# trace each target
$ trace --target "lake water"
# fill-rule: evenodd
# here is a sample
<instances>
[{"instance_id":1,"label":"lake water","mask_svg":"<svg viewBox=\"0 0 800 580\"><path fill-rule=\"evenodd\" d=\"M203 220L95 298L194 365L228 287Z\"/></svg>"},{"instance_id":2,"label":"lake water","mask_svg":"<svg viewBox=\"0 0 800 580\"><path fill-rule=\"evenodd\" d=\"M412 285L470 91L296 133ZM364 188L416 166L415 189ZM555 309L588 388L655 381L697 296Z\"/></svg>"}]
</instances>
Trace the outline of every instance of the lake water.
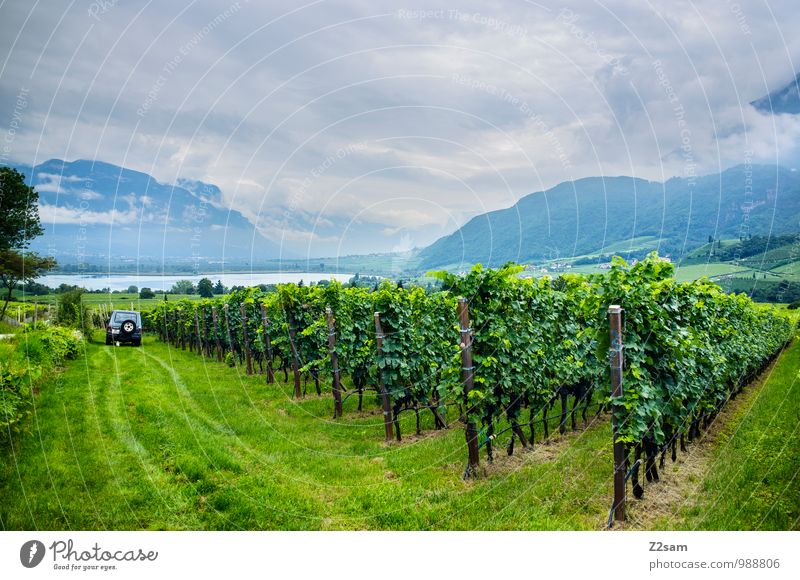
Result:
<instances>
[{"instance_id":1,"label":"lake water","mask_svg":"<svg viewBox=\"0 0 800 580\"><path fill-rule=\"evenodd\" d=\"M245 272L241 273L223 273L192 275L83 275L58 274L42 276L36 282L52 287L56 287L63 283L83 287L89 290L96 290L106 288L113 290L125 290L133 284L139 288L147 287L157 291L169 290L177 280L190 280L196 284L201 278L208 278L214 282L221 280L226 287L239 286L253 286L261 284L296 283L302 280L304 283L317 282L324 280L336 280L342 282L346 282L354 275L345 273L302 273L288 272L256 273Z\"/></svg>"}]
</instances>

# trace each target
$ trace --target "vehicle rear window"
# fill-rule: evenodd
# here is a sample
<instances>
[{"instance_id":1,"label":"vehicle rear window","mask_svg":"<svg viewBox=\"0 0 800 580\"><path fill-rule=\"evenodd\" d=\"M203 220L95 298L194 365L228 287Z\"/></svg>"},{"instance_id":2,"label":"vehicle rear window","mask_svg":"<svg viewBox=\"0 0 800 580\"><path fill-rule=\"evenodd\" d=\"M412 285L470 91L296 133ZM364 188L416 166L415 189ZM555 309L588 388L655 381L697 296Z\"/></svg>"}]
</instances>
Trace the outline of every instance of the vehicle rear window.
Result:
<instances>
[{"instance_id":1,"label":"vehicle rear window","mask_svg":"<svg viewBox=\"0 0 800 580\"><path fill-rule=\"evenodd\" d=\"M118 312L114 314L113 322L117 323L126 320L134 320L138 323L138 318L137 313L127 312Z\"/></svg>"}]
</instances>

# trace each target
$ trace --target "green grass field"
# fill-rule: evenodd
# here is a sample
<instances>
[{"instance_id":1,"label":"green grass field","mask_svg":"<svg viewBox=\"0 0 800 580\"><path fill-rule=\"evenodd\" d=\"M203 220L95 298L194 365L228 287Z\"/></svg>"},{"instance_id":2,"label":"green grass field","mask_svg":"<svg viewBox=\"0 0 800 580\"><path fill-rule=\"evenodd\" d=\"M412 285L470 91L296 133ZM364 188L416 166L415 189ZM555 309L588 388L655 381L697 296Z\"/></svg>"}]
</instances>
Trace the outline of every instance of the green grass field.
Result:
<instances>
[{"instance_id":1,"label":"green grass field","mask_svg":"<svg viewBox=\"0 0 800 580\"><path fill-rule=\"evenodd\" d=\"M430 417L424 417L424 436L386 445L382 440L383 428L374 400L365 400L365 414L356 413L354 397L345 403L345 418L333 421L330 394L293 401L289 384L265 385L263 375L245 376L225 366L146 338L143 348L105 346L88 342L84 356L40 390L29 430L0 456L0 528L9 529L603 529L611 500L612 452L607 418L563 438L507 457L499 443L496 462L478 482L461 481L465 460L464 432L457 426L443 432L432 432ZM798 526L800 503L796 474L800 444L796 377L800 363L800 346L794 345L783 358L749 410L736 419L715 463L723 468L705 473L704 491L687 498L695 508L672 517L664 527L753 529ZM413 434L413 412L403 418L403 432Z\"/></svg>"},{"instance_id":2,"label":"green grass field","mask_svg":"<svg viewBox=\"0 0 800 580\"><path fill-rule=\"evenodd\" d=\"M101 293L83 293L83 302L91 309L95 309L103 305L110 309L123 309L127 310L132 307L139 312L152 309L155 305L164 300L164 294L156 294L156 298L140 299L138 293L117 293L113 294ZM58 301L58 294L48 294L40 296L15 296L15 302L23 302L55 305ZM196 294L188 295L178 295L168 294L168 301L178 301L182 299L195 300L201 300L200 296ZM9 309L9 315L13 314Z\"/></svg>"},{"instance_id":3,"label":"green grass field","mask_svg":"<svg viewBox=\"0 0 800 580\"><path fill-rule=\"evenodd\" d=\"M701 264L686 266L676 267L675 274L676 281L682 282L695 280L704 277L714 278L724 275L735 274L739 276L751 274L752 272L746 268L740 267L725 263L710 263L706 264Z\"/></svg>"},{"instance_id":4,"label":"green grass field","mask_svg":"<svg viewBox=\"0 0 800 580\"><path fill-rule=\"evenodd\" d=\"M771 373L764 388L743 392L743 399L716 439L707 468L707 475L697 486L692 498L681 503L678 512L655 523L660 528L711 530L788 530L800 528L800 428L797 423L800 418L800 347L794 343Z\"/></svg>"}]
</instances>

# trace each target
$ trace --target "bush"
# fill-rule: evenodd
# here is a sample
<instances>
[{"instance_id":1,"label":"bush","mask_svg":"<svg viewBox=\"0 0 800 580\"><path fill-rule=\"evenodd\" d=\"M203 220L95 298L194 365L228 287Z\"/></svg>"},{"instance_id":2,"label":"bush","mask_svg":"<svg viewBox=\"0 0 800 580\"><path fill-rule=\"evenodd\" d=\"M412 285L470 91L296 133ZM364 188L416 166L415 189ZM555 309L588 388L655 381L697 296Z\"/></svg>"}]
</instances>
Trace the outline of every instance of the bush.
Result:
<instances>
[{"instance_id":1,"label":"bush","mask_svg":"<svg viewBox=\"0 0 800 580\"><path fill-rule=\"evenodd\" d=\"M795 310L799 308L800 308L800 300L794 300L796 301L790 303L787 307L790 310Z\"/></svg>"},{"instance_id":2,"label":"bush","mask_svg":"<svg viewBox=\"0 0 800 580\"><path fill-rule=\"evenodd\" d=\"M57 324L81 330L85 335L90 336L92 329L92 318L90 315L88 307L85 306L82 299L83 289L74 289L65 292L59 296L56 320Z\"/></svg>"},{"instance_id":3,"label":"bush","mask_svg":"<svg viewBox=\"0 0 800 580\"><path fill-rule=\"evenodd\" d=\"M62 365L65 361L77 358L80 351L80 347L82 336L79 331L60 327L51 327L46 331L41 333L40 341L45 345L50 362L55 366Z\"/></svg>"},{"instance_id":4,"label":"bush","mask_svg":"<svg viewBox=\"0 0 800 580\"><path fill-rule=\"evenodd\" d=\"M29 327L9 340L0 343L0 441L6 440L21 428L22 420L30 414L32 388L40 385L42 377L47 376L67 360L76 358L80 352L81 334L74 330L55 326L37 325L36 328Z\"/></svg>"}]
</instances>

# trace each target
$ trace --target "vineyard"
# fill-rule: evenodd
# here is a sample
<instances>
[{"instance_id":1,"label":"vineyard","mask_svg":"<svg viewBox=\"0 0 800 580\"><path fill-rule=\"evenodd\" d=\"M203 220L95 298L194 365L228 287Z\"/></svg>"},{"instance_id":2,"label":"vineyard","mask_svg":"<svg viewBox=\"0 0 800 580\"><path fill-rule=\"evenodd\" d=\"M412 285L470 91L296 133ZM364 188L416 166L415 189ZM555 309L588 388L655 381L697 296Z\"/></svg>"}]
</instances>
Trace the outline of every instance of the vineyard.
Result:
<instances>
[{"instance_id":1,"label":"vineyard","mask_svg":"<svg viewBox=\"0 0 800 580\"><path fill-rule=\"evenodd\" d=\"M672 265L653 256L631 267L617 259L608 274L520 280L520 267L511 264L495 271L477 266L465 276L437 273L443 290L428 293L420 287L407 289L385 280L375 291L332 284L325 286L282 285L269 294L252 288L215 299L161 303L147 321L162 340L253 373L264 373L266 383L275 381L274 372L292 373L295 398L303 397L310 382L318 395L331 384L334 418L342 416L342 400L357 395L359 411L366 392L374 391L382 407L386 439L401 439L399 414L414 411L418 433L421 413L430 413L436 430L464 424L468 459L464 477L476 476L479 468L478 449L485 448L489 462L501 435L508 433L507 453L512 454L516 440L523 448L533 444L539 424L547 438L548 420L555 404L560 401L559 426L563 433L570 417L574 429L576 413L611 411L622 456L615 472L631 480L636 498L644 494L638 476L643 457L646 480L659 480L657 460L686 447L740 389L765 367L793 336L794 324L788 317L743 296L729 295L707 281L675 283ZM624 348L621 396L612 397L609 355ZM610 340L608 309L619 304L624 311L620 340Z\"/></svg>"}]
</instances>

